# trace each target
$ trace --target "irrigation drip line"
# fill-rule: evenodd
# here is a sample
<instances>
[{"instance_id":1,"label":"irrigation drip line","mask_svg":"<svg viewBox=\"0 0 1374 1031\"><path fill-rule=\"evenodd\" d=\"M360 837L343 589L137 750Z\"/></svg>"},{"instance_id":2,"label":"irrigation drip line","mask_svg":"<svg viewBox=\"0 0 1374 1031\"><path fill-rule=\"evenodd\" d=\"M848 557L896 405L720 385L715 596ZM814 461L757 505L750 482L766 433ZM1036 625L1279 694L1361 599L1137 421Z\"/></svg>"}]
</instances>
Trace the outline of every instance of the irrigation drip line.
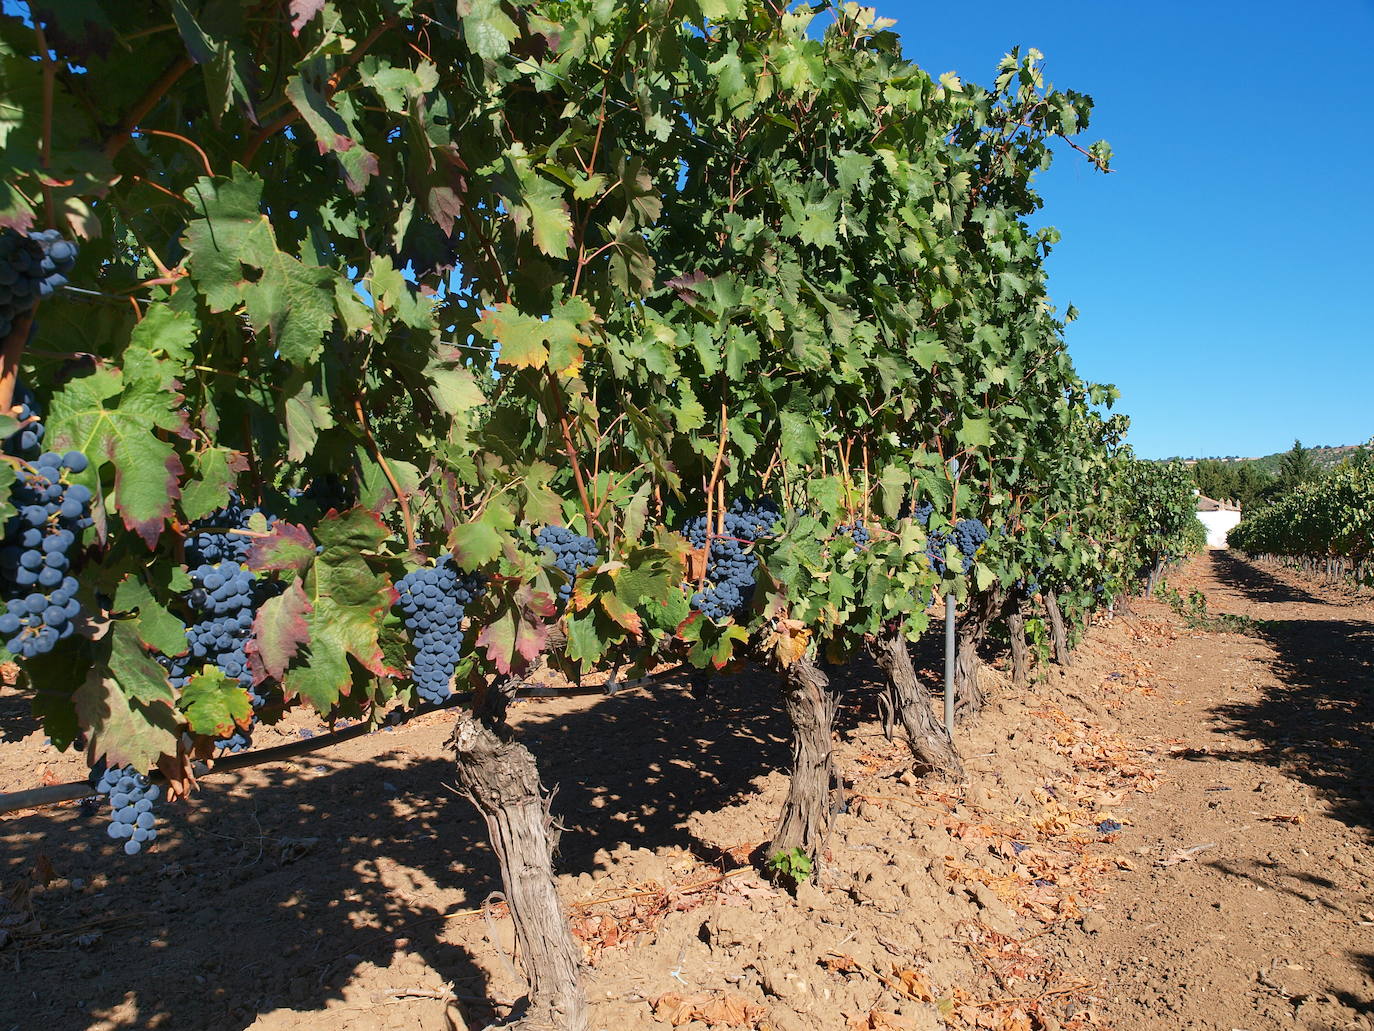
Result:
<instances>
[{"instance_id":1,"label":"irrigation drip line","mask_svg":"<svg viewBox=\"0 0 1374 1031\"><path fill-rule=\"evenodd\" d=\"M378 726L361 723L319 736L262 749L247 751L217 759L213 763L197 762L193 765L194 774L199 778L284 760L313 752L388 728L401 726L418 717L454 707L467 696L458 694L443 704L427 704L408 711L392 713ZM40 808L95 796L99 793L90 782L85 780L0 794L0 815L21 810ZM604 684L563 688L524 684L516 693L516 697L539 698L600 694L610 697L632 690L670 681L680 677L686 668L686 664L660 674L622 682L613 677ZM166 777L154 771L148 778L155 783L165 783Z\"/></svg>"}]
</instances>

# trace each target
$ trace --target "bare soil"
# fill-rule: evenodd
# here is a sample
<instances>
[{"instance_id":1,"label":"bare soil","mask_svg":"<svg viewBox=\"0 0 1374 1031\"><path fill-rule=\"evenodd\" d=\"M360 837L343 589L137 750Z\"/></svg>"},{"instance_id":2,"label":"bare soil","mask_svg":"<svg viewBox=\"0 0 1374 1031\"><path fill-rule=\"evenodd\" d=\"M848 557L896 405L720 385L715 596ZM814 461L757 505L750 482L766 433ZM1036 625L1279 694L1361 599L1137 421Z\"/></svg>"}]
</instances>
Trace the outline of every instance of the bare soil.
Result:
<instances>
[{"instance_id":1,"label":"bare soil","mask_svg":"<svg viewBox=\"0 0 1374 1031\"><path fill-rule=\"evenodd\" d=\"M610 697L523 702L514 721L538 757L562 825L558 885L585 953L595 1029L921 1030L1374 1029L1374 908L1370 880L1374 602L1214 552L1172 576L1175 587L1204 591L1212 611L1252 618L1238 633L1192 628L1160 601L1143 601L1092 628L1069 670L1042 666L1033 687L1014 691L997 669L984 670L992 704L959 738L969 776L963 785L914 778L903 745L882 738L869 668L844 671L838 757L854 796L835 822L818 882L791 896L762 882L752 864L786 792L787 731L776 684L753 672L717 680L703 698L672 684ZM454 772L442 747L453 717L438 713L300 758L208 778L193 805L164 806L163 835L150 855L127 858L79 803L8 815L0 829L0 1031L138 1028L292 1031L479 1028L516 1010L524 985L484 828L469 805L446 790ZM21 697L0 693L0 792L79 778L80 762L46 749ZM265 746L322 730L296 716L257 738Z\"/></svg>"}]
</instances>

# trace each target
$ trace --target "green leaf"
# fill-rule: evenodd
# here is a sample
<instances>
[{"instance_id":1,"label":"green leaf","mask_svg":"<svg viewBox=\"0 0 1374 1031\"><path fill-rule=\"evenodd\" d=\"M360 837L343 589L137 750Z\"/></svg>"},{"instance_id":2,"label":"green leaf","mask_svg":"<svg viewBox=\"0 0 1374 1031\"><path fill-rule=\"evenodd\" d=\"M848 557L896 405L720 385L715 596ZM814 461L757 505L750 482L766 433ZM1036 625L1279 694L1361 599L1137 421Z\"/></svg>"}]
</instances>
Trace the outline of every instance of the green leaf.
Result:
<instances>
[{"instance_id":1,"label":"green leaf","mask_svg":"<svg viewBox=\"0 0 1374 1031\"><path fill-rule=\"evenodd\" d=\"M47 422L49 438L60 450L80 450L92 461L92 469L83 475L83 481L95 485L96 464L107 461L113 464L115 476L114 503L127 527L142 537L150 548L154 546L165 521L173 515L173 503L180 497L179 480L183 467L173 448L156 431L182 432L185 418L181 396L166 388L152 372L151 362L129 361L123 370L105 367L71 380L52 400Z\"/></svg>"},{"instance_id":2,"label":"green leaf","mask_svg":"<svg viewBox=\"0 0 1374 1031\"><path fill-rule=\"evenodd\" d=\"M810 462L815 454L818 441L818 435L810 417L783 410L779 417L781 425L780 439L783 459L786 461L805 464Z\"/></svg>"},{"instance_id":3,"label":"green leaf","mask_svg":"<svg viewBox=\"0 0 1374 1031\"><path fill-rule=\"evenodd\" d=\"M133 621L141 641L149 647L168 656L177 656L187 651L185 624L165 608L156 598L149 587L142 579L130 574L120 582L115 594L115 611L136 612L138 618Z\"/></svg>"},{"instance_id":4,"label":"green leaf","mask_svg":"<svg viewBox=\"0 0 1374 1031\"><path fill-rule=\"evenodd\" d=\"M373 674L384 676L398 673L386 666L378 638L381 614L390 607L396 595L387 577L372 571L364 555L375 551L390 533L376 516L359 508L326 517L315 527L315 536L324 548L305 576L303 588L310 607L305 617L309 627L309 640L304 659L289 669L281 681L286 698L304 697L322 714L327 714L340 697L349 693L353 680L349 662L350 657Z\"/></svg>"},{"instance_id":5,"label":"green leaf","mask_svg":"<svg viewBox=\"0 0 1374 1031\"><path fill-rule=\"evenodd\" d=\"M73 695L79 723L88 736L88 753L94 761L103 757L112 766L129 765L143 774L153 768L160 757L176 753L182 723L175 705L175 697L164 670L141 645L136 620L117 620L111 623L107 635L98 642L96 660L85 680Z\"/></svg>"},{"instance_id":6,"label":"green leaf","mask_svg":"<svg viewBox=\"0 0 1374 1031\"><path fill-rule=\"evenodd\" d=\"M506 55L509 51L509 46L518 34L518 29L514 22L505 14L497 0L458 0L458 11L460 15L465 39L474 53L491 61Z\"/></svg>"},{"instance_id":7,"label":"green leaf","mask_svg":"<svg viewBox=\"0 0 1374 1031\"><path fill-rule=\"evenodd\" d=\"M212 446L192 457L193 479L188 480L182 492L181 509L186 521L195 521L223 506L226 498L236 485L238 475L248 469L246 455L228 448Z\"/></svg>"},{"instance_id":8,"label":"green leaf","mask_svg":"<svg viewBox=\"0 0 1374 1031\"><path fill-rule=\"evenodd\" d=\"M186 717L192 732L214 738L227 736L237 728L248 728L251 719L252 705L248 691L215 667L206 667L203 671L192 677L181 691L180 708Z\"/></svg>"},{"instance_id":9,"label":"green leaf","mask_svg":"<svg viewBox=\"0 0 1374 1031\"><path fill-rule=\"evenodd\" d=\"M284 411L288 445L288 456L292 461L303 462L314 448L321 431L330 428L335 424L327 399L316 394L312 383L308 380L301 382L297 392L286 395Z\"/></svg>"},{"instance_id":10,"label":"green leaf","mask_svg":"<svg viewBox=\"0 0 1374 1031\"><path fill-rule=\"evenodd\" d=\"M307 265L277 249L275 232L261 209L263 184L259 177L235 163L230 180L201 178L186 195L201 216L189 222L183 241L190 255L189 271L212 311L224 312L244 303L255 332L269 333L276 350L291 363L302 367L314 361L322 351L324 334L332 327L335 308L332 291L335 273L326 268Z\"/></svg>"},{"instance_id":11,"label":"green leaf","mask_svg":"<svg viewBox=\"0 0 1374 1031\"><path fill-rule=\"evenodd\" d=\"M965 416L962 420L956 432L956 437L961 444L967 447L986 447L992 444L991 421L985 418L973 418Z\"/></svg>"}]
</instances>

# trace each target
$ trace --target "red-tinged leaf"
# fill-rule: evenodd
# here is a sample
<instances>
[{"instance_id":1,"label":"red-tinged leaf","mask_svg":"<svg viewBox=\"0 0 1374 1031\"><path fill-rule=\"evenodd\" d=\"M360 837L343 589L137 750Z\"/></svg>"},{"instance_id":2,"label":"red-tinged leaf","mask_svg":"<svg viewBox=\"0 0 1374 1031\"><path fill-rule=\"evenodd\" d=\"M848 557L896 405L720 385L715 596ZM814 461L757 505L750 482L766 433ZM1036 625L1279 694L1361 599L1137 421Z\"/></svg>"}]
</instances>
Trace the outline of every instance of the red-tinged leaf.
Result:
<instances>
[{"instance_id":1,"label":"red-tinged leaf","mask_svg":"<svg viewBox=\"0 0 1374 1031\"><path fill-rule=\"evenodd\" d=\"M601 594L598 599L603 609L613 620L632 634L638 636L642 633L643 623L639 613L632 606L614 594Z\"/></svg>"},{"instance_id":2,"label":"red-tinged leaf","mask_svg":"<svg viewBox=\"0 0 1374 1031\"><path fill-rule=\"evenodd\" d=\"M517 624L517 630L515 642L515 650L524 659L526 664L532 664L544 651L548 638L548 625L544 623L536 623L521 619Z\"/></svg>"},{"instance_id":3,"label":"red-tinged leaf","mask_svg":"<svg viewBox=\"0 0 1374 1031\"><path fill-rule=\"evenodd\" d=\"M522 584L517 590L515 597L515 603L533 616L547 620L553 620L558 615L558 607L554 596L545 591L538 590L527 584Z\"/></svg>"},{"instance_id":4,"label":"red-tinged leaf","mask_svg":"<svg viewBox=\"0 0 1374 1031\"><path fill-rule=\"evenodd\" d=\"M254 538L248 553L247 562L250 569L257 571L305 570L316 557L316 545L308 530L302 526L279 520L271 526L268 537Z\"/></svg>"},{"instance_id":5,"label":"red-tinged leaf","mask_svg":"<svg viewBox=\"0 0 1374 1031\"><path fill-rule=\"evenodd\" d=\"M348 662L350 656L369 671L382 677L400 674L387 666L378 637L381 614L394 603L396 593L387 577L372 570L366 559L390 533L376 515L359 508L326 517L314 529L323 550L314 560L304 578L303 589L311 610L304 615L309 628L308 647L299 653L306 659L288 669L281 683L287 698L304 697L323 715L351 688L353 675Z\"/></svg>"},{"instance_id":6,"label":"red-tinged leaf","mask_svg":"<svg viewBox=\"0 0 1374 1031\"><path fill-rule=\"evenodd\" d=\"M325 5L325 0L290 0L289 6L291 17L292 34L298 37L307 24L322 11Z\"/></svg>"},{"instance_id":7,"label":"red-tinged leaf","mask_svg":"<svg viewBox=\"0 0 1374 1031\"><path fill-rule=\"evenodd\" d=\"M499 674L506 675L512 672L516 635L516 620L513 612L506 610L496 617L488 621L478 634L475 643L478 648L485 650L488 662L494 667Z\"/></svg>"},{"instance_id":8,"label":"red-tinged leaf","mask_svg":"<svg viewBox=\"0 0 1374 1031\"><path fill-rule=\"evenodd\" d=\"M152 351L130 349L123 368L99 367L89 375L72 378L52 400L46 423L49 441L60 450L80 450L92 461L89 469L77 478L98 494L99 468L105 461L114 465L116 506L126 526L153 548L180 495L179 481L184 469L172 446L159 436L157 429L179 435L185 430L186 418L182 396L169 387L172 363L156 357Z\"/></svg>"},{"instance_id":9,"label":"red-tinged leaf","mask_svg":"<svg viewBox=\"0 0 1374 1031\"><path fill-rule=\"evenodd\" d=\"M306 618L313 610L299 579L290 583L282 594L268 599L260 607L253 622L253 637L247 642L245 649L256 684L268 679L282 680L289 665L310 637L310 628Z\"/></svg>"},{"instance_id":10,"label":"red-tinged leaf","mask_svg":"<svg viewBox=\"0 0 1374 1031\"><path fill-rule=\"evenodd\" d=\"M140 644L135 620L115 620L101 642L95 660L84 683L76 689L73 697L78 720L88 739L87 754L92 765L103 757L112 765L129 765L143 773L153 768L160 756L175 754L183 721L175 707L175 697L164 670Z\"/></svg>"}]
</instances>

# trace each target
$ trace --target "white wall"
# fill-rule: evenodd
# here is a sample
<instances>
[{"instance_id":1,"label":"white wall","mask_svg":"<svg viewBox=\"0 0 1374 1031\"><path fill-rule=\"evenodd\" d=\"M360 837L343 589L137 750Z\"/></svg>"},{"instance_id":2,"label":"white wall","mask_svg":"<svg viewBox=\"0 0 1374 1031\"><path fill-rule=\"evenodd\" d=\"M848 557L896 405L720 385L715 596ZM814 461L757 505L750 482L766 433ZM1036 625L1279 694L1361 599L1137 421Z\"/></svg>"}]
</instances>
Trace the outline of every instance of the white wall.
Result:
<instances>
[{"instance_id":1,"label":"white wall","mask_svg":"<svg viewBox=\"0 0 1374 1031\"><path fill-rule=\"evenodd\" d=\"M1227 548L1226 539L1228 531L1237 525L1241 518L1241 513L1232 511L1216 511L1212 512L1198 512L1197 516L1207 529L1207 544L1209 548Z\"/></svg>"}]
</instances>

